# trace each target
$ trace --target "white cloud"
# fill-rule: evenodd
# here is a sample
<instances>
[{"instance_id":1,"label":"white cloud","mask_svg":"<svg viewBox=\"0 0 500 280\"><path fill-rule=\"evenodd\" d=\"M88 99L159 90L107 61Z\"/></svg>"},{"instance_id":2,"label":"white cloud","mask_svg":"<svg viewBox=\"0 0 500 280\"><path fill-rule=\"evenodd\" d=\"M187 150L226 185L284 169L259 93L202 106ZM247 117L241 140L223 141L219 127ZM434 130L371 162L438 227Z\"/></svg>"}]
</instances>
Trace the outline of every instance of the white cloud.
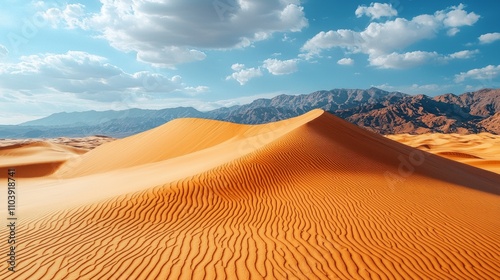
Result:
<instances>
[{"instance_id":1,"label":"white cloud","mask_svg":"<svg viewBox=\"0 0 500 280\"><path fill-rule=\"evenodd\" d=\"M474 57L475 54L479 53L479 50L462 50L464 51L460 51L450 54L448 57L448 58L453 59L468 59Z\"/></svg>"},{"instance_id":2,"label":"white cloud","mask_svg":"<svg viewBox=\"0 0 500 280\"><path fill-rule=\"evenodd\" d=\"M368 55L368 60L371 65L384 68L400 68L416 66L430 61L441 56L434 52L422 51L416 51L401 53L397 53L422 40L435 38L441 29L448 30L448 35L454 35L459 31L458 27L474 24L480 17L474 13L467 13L464 9L463 4L458 6L453 6L445 10L438 11L432 15L425 14L414 17L410 20L402 18L398 18L379 23L380 22L371 22L362 32L346 29L332 30L325 32L320 32L306 42L301 49L302 54L299 56L308 60L321 55L324 50L335 48L341 48L352 53L363 53Z\"/></svg>"},{"instance_id":3,"label":"white cloud","mask_svg":"<svg viewBox=\"0 0 500 280\"><path fill-rule=\"evenodd\" d=\"M378 19L382 17L390 17L397 16L397 11L393 8L391 4L381 3L371 3L369 7L365 6L360 6L356 9L355 14L358 18L364 15L371 17L372 21L374 19Z\"/></svg>"},{"instance_id":4,"label":"white cloud","mask_svg":"<svg viewBox=\"0 0 500 280\"><path fill-rule=\"evenodd\" d=\"M63 9L55 8L51 8L45 11L41 16L50 23L54 27L61 25L69 29L73 29L78 28L87 29L86 20L86 16L89 16L85 12L85 6L79 3L77 4L69 4Z\"/></svg>"},{"instance_id":5,"label":"white cloud","mask_svg":"<svg viewBox=\"0 0 500 280\"><path fill-rule=\"evenodd\" d=\"M297 59L284 60L272 59L266 59L263 64L263 68L267 69L271 74L276 75L284 75L293 73L297 71L298 70L297 63Z\"/></svg>"},{"instance_id":6,"label":"white cloud","mask_svg":"<svg viewBox=\"0 0 500 280\"><path fill-rule=\"evenodd\" d=\"M209 87L205 86L197 86L195 87L186 87L182 90L187 94L192 96L196 95L209 91Z\"/></svg>"},{"instance_id":7,"label":"white cloud","mask_svg":"<svg viewBox=\"0 0 500 280\"><path fill-rule=\"evenodd\" d=\"M102 5L100 12L82 17L79 11L70 12L66 13L60 10L50 10L46 13L52 18L64 18L64 27L68 28L76 26L93 30L97 32L115 48L125 52L136 52L138 60L162 67L173 67L178 64L201 60L206 57L204 50L230 49L250 46L255 42L268 39L275 32L297 32L308 25L303 9L298 1L271 0L265 1L243 0L217 0L213 1L199 0L157 0L155 1L101 1ZM63 21L52 20L60 26Z\"/></svg>"},{"instance_id":8,"label":"white cloud","mask_svg":"<svg viewBox=\"0 0 500 280\"><path fill-rule=\"evenodd\" d=\"M500 65L495 66L493 65L488 65L487 67L481 68L472 69L466 72L462 72L459 74L455 75L455 82L459 83L465 81L466 79L483 80L492 79L498 77L500 74Z\"/></svg>"},{"instance_id":9,"label":"white cloud","mask_svg":"<svg viewBox=\"0 0 500 280\"><path fill-rule=\"evenodd\" d=\"M106 58L84 52L70 51L64 54L46 54L26 56L21 57L19 63L0 63L0 89L15 91L23 91L35 93L48 92L73 95L79 98L108 102L121 99L125 95L133 93L162 93L179 92L192 93L193 89L186 86L180 76L168 77L162 74L145 71L128 74L116 66L108 63Z\"/></svg>"},{"instance_id":10,"label":"white cloud","mask_svg":"<svg viewBox=\"0 0 500 280\"><path fill-rule=\"evenodd\" d=\"M460 33L460 29L455 27L452 28L451 28L447 31L447 35L451 37L456 35L459 31Z\"/></svg>"},{"instance_id":11,"label":"white cloud","mask_svg":"<svg viewBox=\"0 0 500 280\"><path fill-rule=\"evenodd\" d=\"M337 64L342 65L352 65L354 64L354 60L350 58L343 58L339 60L338 59Z\"/></svg>"},{"instance_id":12,"label":"white cloud","mask_svg":"<svg viewBox=\"0 0 500 280\"><path fill-rule=\"evenodd\" d=\"M434 52L414 51L415 52L398 53L394 52L390 54L386 55L373 56L369 58L370 64L377 67L382 68L387 68L398 69L415 67L421 65L425 64L439 57L438 53Z\"/></svg>"},{"instance_id":13,"label":"white cloud","mask_svg":"<svg viewBox=\"0 0 500 280\"><path fill-rule=\"evenodd\" d=\"M270 74L275 75L285 75L293 73L298 70L297 62L298 64L298 59L283 60L279 60L274 58L269 58L263 62L262 66L258 67L246 68L244 64L238 63L233 64L231 68L234 72L230 75L226 77L226 80L234 80L238 81L241 85L245 85L249 81L254 78L259 77L263 75L262 69L266 69Z\"/></svg>"},{"instance_id":14,"label":"white cloud","mask_svg":"<svg viewBox=\"0 0 500 280\"><path fill-rule=\"evenodd\" d=\"M143 62L150 63L152 66L166 68L175 68L175 65L184 63L204 60L206 57L206 53L196 50L182 47L172 46L166 46L158 50L145 50L137 52L137 60Z\"/></svg>"},{"instance_id":15,"label":"white cloud","mask_svg":"<svg viewBox=\"0 0 500 280\"><path fill-rule=\"evenodd\" d=\"M351 30L342 29L334 31L321 32L305 43L302 50L313 55L319 55L323 50L338 47L343 48L355 53L360 52L371 55L377 55L390 53L398 49L402 49L424 39L428 39L435 36L436 24L434 21L426 21L421 18L415 18L410 21L400 18L382 23L371 23L363 32L358 32Z\"/></svg>"},{"instance_id":16,"label":"white cloud","mask_svg":"<svg viewBox=\"0 0 500 280\"><path fill-rule=\"evenodd\" d=\"M464 26L471 26L479 20L480 16L473 12L467 13L464 9L466 5L460 4L457 6L453 6L446 10L436 12L435 17L439 20L443 22L446 27L450 27L454 28Z\"/></svg>"},{"instance_id":17,"label":"white cloud","mask_svg":"<svg viewBox=\"0 0 500 280\"><path fill-rule=\"evenodd\" d=\"M487 33L482 35L478 38L480 43L483 44L488 44L498 40L500 40L500 33L496 32L492 33Z\"/></svg>"},{"instance_id":18,"label":"white cloud","mask_svg":"<svg viewBox=\"0 0 500 280\"><path fill-rule=\"evenodd\" d=\"M232 65L231 68L231 69L235 71L239 71L243 69L244 69L245 65L244 64L236 63Z\"/></svg>"},{"instance_id":19,"label":"white cloud","mask_svg":"<svg viewBox=\"0 0 500 280\"><path fill-rule=\"evenodd\" d=\"M244 64L240 64L236 63L238 64L233 64L231 68L235 71L230 75L226 77L226 80L230 80L233 79L239 82L241 84L239 85L244 85L250 80L256 77L262 76L262 72L260 68L244 68L245 66Z\"/></svg>"},{"instance_id":20,"label":"white cloud","mask_svg":"<svg viewBox=\"0 0 500 280\"><path fill-rule=\"evenodd\" d=\"M388 55L370 56L369 61L371 65L381 68L394 69L401 69L414 67L426 64L433 62L444 62L448 60L457 59L468 59L474 57L475 54L479 53L479 50L463 50L445 56L434 52L417 51L402 53L398 53L394 52Z\"/></svg>"}]
</instances>

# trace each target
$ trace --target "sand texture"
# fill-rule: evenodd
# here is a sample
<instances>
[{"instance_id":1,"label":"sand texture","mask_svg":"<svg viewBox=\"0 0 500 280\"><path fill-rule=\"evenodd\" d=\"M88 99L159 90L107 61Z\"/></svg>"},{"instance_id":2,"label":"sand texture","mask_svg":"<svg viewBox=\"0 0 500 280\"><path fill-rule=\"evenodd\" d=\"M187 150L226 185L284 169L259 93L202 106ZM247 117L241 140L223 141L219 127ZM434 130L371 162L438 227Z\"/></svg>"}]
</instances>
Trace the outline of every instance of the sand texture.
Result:
<instances>
[{"instance_id":1,"label":"sand texture","mask_svg":"<svg viewBox=\"0 0 500 280\"><path fill-rule=\"evenodd\" d=\"M7 271L7 263L1 260L0 279L500 279L500 175L416 149L367 131L320 110L314 110L304 115L281 122L252 126L197 119L178 119L152 130L105 144L85 153L53 144L45 146L40 144L0 150L0 158L19 169L18 189L17 272ZM48 166L32 169L22 169L30 162ZM0 207L0 217L6 217L6 207ZM7 228L2 227L0 236L8 236Z\"/></svg>"},{"instance_id":2,"label":"sand texture","mask_svg":"<svg viewBox=\"0 0 500 280\"><path fill-rule=\"evenodd\" d=\"M111 137L99 135L93 136L72 138L68 137L48 138L49 139L40 138L16 139L0 139L0 147L10 146L13 145L20 144L24 145L39 142L47 142L55 144L61 144L72 147L85 150L89 150L93 149L98 146L108 142L114 141L115 139Z\"/></svg>"},{"instance_id":3,"label":"sand texture","mask_svg":"<svg viewBox=\"0 0 500 280\"><path fill-rule=\"evenodd\" d=\"M488 133L472 134L468 135L450 134L435 134L410 135L408 134L390 135L386 136L391 139L410 146L460 162L500 174L500 135L495 135Z\"/></svg>"}]
</instances>

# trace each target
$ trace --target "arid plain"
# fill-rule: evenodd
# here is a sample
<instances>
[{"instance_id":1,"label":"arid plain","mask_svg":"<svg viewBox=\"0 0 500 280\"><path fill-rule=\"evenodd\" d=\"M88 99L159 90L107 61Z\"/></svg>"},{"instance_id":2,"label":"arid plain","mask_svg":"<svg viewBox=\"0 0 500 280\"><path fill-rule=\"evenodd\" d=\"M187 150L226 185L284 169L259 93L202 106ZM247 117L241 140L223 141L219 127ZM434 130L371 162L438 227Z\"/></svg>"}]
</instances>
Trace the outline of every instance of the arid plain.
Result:
<instances>
[{"instance_id":1,"label":"arid plain","mask_svg":"<svg viewBox=\"0 0 500 280\"><path fill-rule=\"evenodd\" d=\"M18 187L17 271L13 273L6 269L7 263L3 260L0 279L499 279L500 268L500 137L489 134L466 135L442 134L380 136L360 128L321 110L314 110L304 115L283 121L261 125L244 125L201 119L178 119L151 130L119 140L93 138L23 144L5 141L0 149L0 177L5 178L8 168L15 168ZM1 207L0 216L7 217L6 207ZM8 228L2 227L1 236L8 236Z\"/></svg>"}]
</instances>

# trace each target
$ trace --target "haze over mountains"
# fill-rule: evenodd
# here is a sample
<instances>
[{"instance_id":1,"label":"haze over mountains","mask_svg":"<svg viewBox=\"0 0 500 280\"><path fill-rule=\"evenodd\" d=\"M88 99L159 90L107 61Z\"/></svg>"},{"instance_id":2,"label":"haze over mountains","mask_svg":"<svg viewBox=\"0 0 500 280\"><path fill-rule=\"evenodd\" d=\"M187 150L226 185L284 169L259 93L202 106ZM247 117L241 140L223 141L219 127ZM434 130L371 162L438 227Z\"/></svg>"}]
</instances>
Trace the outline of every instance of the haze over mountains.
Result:
<instances>
[{"instance_id":1,"label":"haze over mountains","mask_svg":"<svg viewBox=\"0 0 500 280\"><path fill-rule=\"evenodd\" d=\"M366 129L383 134L394 134L403 133L418 134L434 132L463 134L485 132L500 134L500 89L487 89L456 95L450 93L432 97L421 95L410 95L399 92L389 92L376 88L364 89L335 89L328 91L321 91L300 95L280 95L270 99L258 99L249 104L218 109L206 112L201 112L191 107L182 107L157 110L132 109L121 111L94 111L67 113L57 113L41 119L28 122L15 126L0 126L0 138L48 137L71 136L75 137L101 134L116 137L129 136L155 127L174 119L188 117L212 119L247 124L261 124L285 119L297 116L316 108L322 109Z\"/></svg>"}]
</instances>

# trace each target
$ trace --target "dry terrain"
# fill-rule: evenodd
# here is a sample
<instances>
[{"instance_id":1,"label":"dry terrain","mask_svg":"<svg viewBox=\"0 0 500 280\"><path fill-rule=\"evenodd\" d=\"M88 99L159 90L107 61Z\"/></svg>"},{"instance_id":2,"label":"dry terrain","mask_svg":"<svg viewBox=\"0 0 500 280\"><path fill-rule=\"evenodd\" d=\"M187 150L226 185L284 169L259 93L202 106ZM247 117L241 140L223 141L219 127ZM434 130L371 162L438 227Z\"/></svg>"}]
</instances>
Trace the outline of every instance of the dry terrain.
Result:
<instances>
[{"instance_id":1,"label":"dry terrain","mask_svg":"<svg viewBox=\"0 0 500 280\"><path fill-rule=\"evenodd\" d=\"M178 119L148 131L101 145L89 151L56 143L42 142L0 148L2 193L6 193L6 168L15 168L17 183L16 272L7 271L7 242L3 242L0 279L495 279L500 278L500 175L470 165L497 170L499 165L490 157L498 153L498 139L489 135L468 136L465 144L446 146L460 136L417 138L408 135L394 136L407 146L367 131L320 110L313 110L307 114L287 120L263 125L244 125L200 119ZM469 160L467 165L423 151ZM2 227L0 236L9 236L8 227ZM0 207L0 216L7 217L6 207ZM489 162L480 164L476 157Z\"/></svg>"},{"instance_id":2,"label":"dry terrain","mask_svg":"<svg viewBox=\"0 0 500 280\"><path fill-rule=\"evenodd\" d=\"M386 136L391 139L410 146L460 162L500 174L500 136L487 133L471 134L467 135L451 134L441 134L435 133L433 134L411 135L407 134L391 135Z\"/></svg>"}]
</instances>

